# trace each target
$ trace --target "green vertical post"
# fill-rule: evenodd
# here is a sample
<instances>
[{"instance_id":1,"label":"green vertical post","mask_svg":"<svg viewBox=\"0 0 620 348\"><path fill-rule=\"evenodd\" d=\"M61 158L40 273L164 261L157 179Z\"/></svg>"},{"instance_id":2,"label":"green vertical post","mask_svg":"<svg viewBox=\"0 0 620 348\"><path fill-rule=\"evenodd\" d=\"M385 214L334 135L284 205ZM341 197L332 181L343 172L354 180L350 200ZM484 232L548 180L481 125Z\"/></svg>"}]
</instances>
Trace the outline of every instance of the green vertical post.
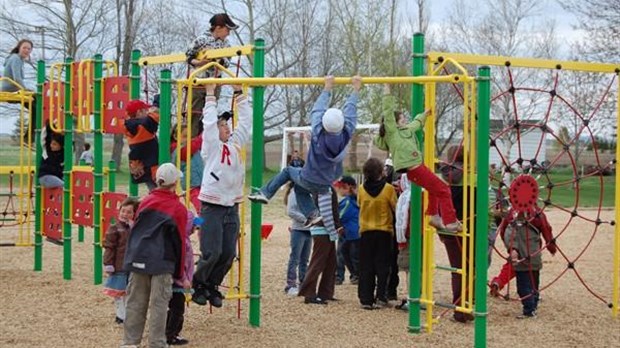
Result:
<instances>
[{"instance_id":1,"label":"green vertical post","mask_svg":"<svg viewBox=\"0 0 620 348\"><path fill-rule=\"evenodd\" d=\"M416 185L411 185L410 224L411 228L410 233L410 252L409 307L409 331L413 333L419 333L421 329L420 306L422 276L421 272L422 268L422 217L421 213L422 201L421 188ZM412 72L413 76L420 76L424 75L424 36L421 32L413 35L413 65ZM411 115L416 115L424 110L424 93L423 86L419 84L412 84ZM423 144L423 134L420 130L416 135L420 144ZM419 149L421 154L423 149Z\"/></svg>"},{"instance_id":2,"label":"green vertical post","mask_svg":"<svg viewBox=\"0 0 620 348\"><path fill-rule=\"evenodd\" d=\"M73 165L72 157L73 153L73 118L71 85L72 77L72 67L73 59L70 57L65 59L65 75L64 118L64 159L65 157L63 175L64 186L63 205L63 222L62 226L63 242L63 278L70 281L72 272L71 268L72 264L71 254L72 234L70 203L71 197L71 173Z\"/></svg>"},{"instance_id":3,"label":"green vertical post","mask_svg":"<svg viewBox=\"0 0 620 348\"><path fill-rule=\"evenodd\" d=\"M93 237L94 259L93 257L94 283L96 285L101 284L103 280L103 252L101 244L101 218L103 182L103 143L102 116L101 107L103 103L101 99L103 88L103 61L101 53L94 56L94 94L93 111L95 128L94 131L94 165L93 169L94 177L94 209L93 222L94 222Z\"/></svg>"},{"instance_id":4,"label":"green vertical post","mask_svg":"<svg viewBox=\"0 0 620 348\"><path fill-rule=\"evenodd\" d=\"M160 80L160 111L159 150L158 159L160 163L170 162L170 143L171 121L171 86L172 82L171 77L171 72L168 68L161 71Z\"/></svg>"},{"instance_id":5,"label":"green vertical post","mask_svg":"<svg viewBox=\"0 0 620 348\"><path fill-rule=\"evenodd\" d=\"M115 183L116 177L116 172L117 170L116 165L114 160L110 160L108 166L109 170L108 177L108 191L111 192L115 192L116 190L116 181Z\"/></svg>"},{"instance_id":6,"label":"green vertical post","mask_svg":"<svg viewBox=\"0 0 620 348\"><path fill-rule=\"evenodd\" d=\"M139 60L141 56L140 50L133 50L131 57L130 85L130 99L133 100L140 99L140 71ZM131 173L128 173L129 177L129 195L132 197L138 197L138 185L132 182Z\"/></svg>"},{"instance_id":7,"label":"green vertical post","mask_svg":"<svg viewBox=\"0 0 620 348\"><path fill-rule=\"evenodd\" d=\"M38 181L39 170L42 158L41 131L43 123L42 121L44 117L43 112L43 86L45 82L45 61L39 60L37 63L37 115L39 115L36 120L35 131L36 131L35 138L36 155L35 159L36 163L35 168L35 174L33 178L35 187L35 210L34 263L34 271L42 271L42 215L42 189Z\"/></svg>"},{"instance_id":8,"label":"green vertical post","mask_svg":"<svg viewBox=\"0 0 620 348\"><path fill-rule=\"evenodd\" d=\"M489 183L489 142L488 135L490 131L490 69L487 65L478 69L477 90L477 113L478 117L477 138L477 187L479 192L485 194L478 194L476 198L476 210L477 214L475 231L481 232L488 230L488 214L489 200L487 195ZM474 310L475 320L475 348L481 348L486 347L487 305L487 273L488 261L487 257L488 241L486 233L475 233L475 240L475 306Z\"/></svg>"},{"instance_id":9,"label":"green vertical post","mask_svg":"<svg viewBox=\"0 0 620 348\"><path fill-rule=\"evenodd\" d=\"M78 242L80 242L80 243L84 242L84 226L82 225L78 225ZM82 166L86 165L85 161L84 160L80 160L79 165Z\"/></svg>"},{"instance_id":10,"label":"green vertical post","mask_svg":"<svg viewBox=\"0 0 620 348\"><path fill-rule=\"evenodd\" d=\"M250 325L256 327L260 327L261 265L261 242L262 206L257 203L251 203L251 242L250 265L250 298L249 321ZM256 85L253 89L253 114L252 147L252 181L251 183L252 187L261 187L263 179L263 165L264 117L263 113L264 93L265 87ZM264 77L265 52L263 39L256 39L254 51L254 66L253 77Z\"/></svg>"}]
</instances>

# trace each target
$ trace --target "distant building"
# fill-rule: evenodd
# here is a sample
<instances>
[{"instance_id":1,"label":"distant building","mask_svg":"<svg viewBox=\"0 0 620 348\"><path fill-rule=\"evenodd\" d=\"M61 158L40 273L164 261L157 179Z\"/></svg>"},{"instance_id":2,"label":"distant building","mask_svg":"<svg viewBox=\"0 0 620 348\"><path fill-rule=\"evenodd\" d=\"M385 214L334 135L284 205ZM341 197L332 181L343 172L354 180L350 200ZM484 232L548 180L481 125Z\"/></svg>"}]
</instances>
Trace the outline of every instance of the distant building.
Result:
<instances>
[{"instance_id":1,"label":"distant building","mask_svg":"<svg viewBox=\"0 0 620 348\"><path fill-rule=\"evenodd\" d=\"M541 120L524 120L521 129L520 127L519 141L517 141L517 134L514 128L508 130L500 136L498 136L506 127L501 120L492 120L490 122L490 138L493 139L497 138L495 142L496 146L490 149L490 164L495 164L500 168L505 165L502 160L502 156L510 158L503 158L510 163L514 163L520 156L524 161L524 166L529 166L529 161L535 158L538 164L546 160L546 152L547 144L545 140L545 135L539 127L532 125L541 123ZM513 144L508 155L505 139L509 136L513 138Z\"/></svg>"}]
</instances>

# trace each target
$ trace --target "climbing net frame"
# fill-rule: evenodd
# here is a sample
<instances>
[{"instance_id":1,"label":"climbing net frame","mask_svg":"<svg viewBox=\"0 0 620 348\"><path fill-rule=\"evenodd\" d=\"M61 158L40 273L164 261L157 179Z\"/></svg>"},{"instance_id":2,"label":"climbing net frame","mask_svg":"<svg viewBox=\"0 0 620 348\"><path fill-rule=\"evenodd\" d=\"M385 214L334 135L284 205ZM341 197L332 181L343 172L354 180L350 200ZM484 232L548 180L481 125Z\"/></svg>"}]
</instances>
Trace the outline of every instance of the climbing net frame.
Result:
<instances>
[{"instance_id":1,"label":"climbing net frame","mask_svg":"<svg viewBox=\"0 0 620 348\"><path fill-rule=\"evenodd\" d=\"M496 92L491 96L491 103L501 98L508 98L515 120L495 134L489 134L490 151L497 151L500 158L502 169L509 174L502 178L492 177L490 186L501 197L510 198L511 202L519 200L520 196L511 194L518 191L509 181L513 176L517 178L527 176L535 179L539 186L542 197L529 202L530 208L540 201L544 206L543 210L551 206L570 215L567 221L553 238L554 243L567 229L573 219L581 219L594 225L593 232L583 249L575 256L571 257L558 248L558 252L566 263L565 269L548 284L542 285L539 291L549 287L571 269L579 280L592 295L612 309L612 315L617 318L620 282L620 228L616 222L620 220L620 180L618 175L615 176L615 220L605 221L600 218L604 188L602 176L620 160L620 150L616 145L615 158L607 163L601 163L592 131L591 122L605 101L612 97L615 86L616 100L616 127L620 126L620 64L587 63L537 59L430 52L426 55L429 67L440 65L447 60L453 60L464 66L486 65L505 68L506 76L508 80L507 87ZM614 242L613 293L609 302L588 285L574 266L587 250L602 223L614 226L615 231ZM598 73L605 82L589 112L583 112L571 104L570 100L557 92L561 71L571 71L577 73ZM520 121L517 99L514 95L522 92L548 94L549 103L545 105L544 118L539 122ZM562 140L547 124L551 115L554 102L562 104L581 122L575 136ZM584 178L599 178L600 188L597 214L595 218L587 217L579 213L579 184ZM594 170L584 175L579 175L575 159L570 152L570 147L582 134L588 135L592 140L596 163ZM526 87L516 82L512 73L511 68L548 69L551 73L549 87ZM548 174L561 156L568 156L573 175L572 179L564 182L553 182ZM551 200L551 189L574 186L577 192L572 210L561 206ZM508 156L504 156L497 144L501 137L509 132L516 132L518 156L513 160ZM539 130L542 134L540 141L536 144L534 154L528 157L522 152L521 137L527 129ZM563 146L559 154L548 161L536 161L543 148L545 135L553 139ZM467 97L455 83L454 88L463 100L464 109L468 107ZM434 161L434 146L427 146L425 153ZM434 105L434 94L427 93L427 105ZM471 171L466 160L463 169L464 173ZM524 180L514 180L522 185ZM500 252L501 258L508 258ZM542 252L546 246L537 252Z\"/></svg>"}]
</instances>

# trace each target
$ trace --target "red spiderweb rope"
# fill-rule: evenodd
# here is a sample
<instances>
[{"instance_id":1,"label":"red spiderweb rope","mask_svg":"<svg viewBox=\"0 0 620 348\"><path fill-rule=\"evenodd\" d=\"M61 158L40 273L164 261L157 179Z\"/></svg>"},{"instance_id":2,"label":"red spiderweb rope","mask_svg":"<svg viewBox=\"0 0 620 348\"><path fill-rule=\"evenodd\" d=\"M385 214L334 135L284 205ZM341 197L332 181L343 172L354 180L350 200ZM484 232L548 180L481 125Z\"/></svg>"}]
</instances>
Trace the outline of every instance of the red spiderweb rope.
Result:
<instances>
[{"instance_id":1,"label":"red spiderweb rope","mask_svg":"<svg viewBox=\"0 0 620 348\"><path fill-rule=\"evenodd\" d=\"M559 73L555 73L552 91L539 88L521 87L515 87L512 72L508 67L508 74L510 82L510 89L501 92L492 98L492 102L510 93L515 121L519 122L516 98L516 91L524 91L546 93L550 93L551 97L548 104L542 124L534 124L522 123L522 126L537 127L550 134L566 149L559 153L549 165L542 169L549 171L565 153L569 157L573 171L575 175L572 180L556 184L549 188L549 194L544 206L552 206L558 209L571 214L571 218L556 236L554 240L558 239L567 229L574 217L597 224L584 248L571 261L558 245L557 250L567 263L566 267L549 283L539 288L538 292L545 290L558 281L571 268L574 273L586 290L603 303L607 303L603 297L592 289L575 267L575 263L583 256L590 246L597 234L599 225L605 222L600 219L601 210L604 193L604 183L600 172L612 163L608 163L606 167L601 166L596 144L593 140L593 147L599 171L585 175L577 178L577 169L576 162L569 150L571 145L577 140L586 129L592 139L593 135L589 123L599 110L608 95L615 81L616 75L613 76L605 91L588 117L586 118L569 102L562 96L556 93L559 80ZM582 126L574 137L566 144L547 126L555 99L560 101L582 120ZM599 176L600 187L596 220L587 217L578 213L580 187L578 183L583 179L595 176ZM551 202L551 187L556 186L567 186L570 185L575 186L575 200L572 212ZM505 167L511 167L512 163L497 149L498 154ZM490 140L494 142L510 131L512 126L503 130ZM517 127L517 141L519 148L519 158L522 158L520 127ZM541 151L544 140L544 135L540 140L534 157L537 158ZM462 100L464 99L462 92L454 83L453 88ZM497 253L506 261L505 256L494 246ZM451 310L446 309L440 315L440 317ZM547 246L541 248L536 253L542 252ZM452 157L449 162L455 162ZM459 304L460 299L453 304ZM443 72L447 72L446 67ZM459 146L463 146L461 141Z\"/></svg>"}]
</instances>

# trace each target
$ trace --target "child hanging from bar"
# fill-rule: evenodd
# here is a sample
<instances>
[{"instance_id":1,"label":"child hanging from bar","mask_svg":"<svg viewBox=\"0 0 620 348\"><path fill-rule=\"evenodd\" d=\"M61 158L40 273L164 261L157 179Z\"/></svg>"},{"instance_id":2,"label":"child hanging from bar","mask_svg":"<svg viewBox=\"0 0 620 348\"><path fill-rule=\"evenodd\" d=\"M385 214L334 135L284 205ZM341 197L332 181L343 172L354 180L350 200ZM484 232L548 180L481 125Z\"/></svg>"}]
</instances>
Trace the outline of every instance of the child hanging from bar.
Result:
<instances>
[{"instance_id":1,"label":"child hanging from bar","mask_svg":"<svg viewBox=\"0 0 620 348\"><path fill-rule=\"evenodd\" d=\"M523 307L522 312L517 318L522 319L533 318L537 315L536 311L539 300L539 289L540 271L542 267L542 238L546 239L547 249L554 255L557 250L552 233L552 229L542 209L536 207L532 212L518 212L512 209L503 220L498 230L508 251L508 260L517 279L517 291Z\"/></svg>"},{"instance_id":2,"label":"child hanging from bar","mask_svg":"<svg viewBox=\"0 0 620 348\"><path fill-rule=\"evenodd\" d=\"M124 121L125 134L129 145L129 167L132 179L135 184L145 183L149 190L153 190L156 186L154 179L158 164L158 140L156 135L159 124L159 116L158 109L140 100L132 100L127 104L126 109L128 118Z\"/></svg>"},{"instance_id":3,"label":"child hanging from bar","mask_svg":"<svg viewBox=\"0 0 620 348\"><path fill-rule=\"evenodd\" d=\"M426 214L430 216L429 224L437 229L452 232L460 232L463 228L458 220L452 203L450 187L424 165L421 151L415 132L423 128L427 116L432 112L428 110L416 116L413 121L409 123L406 114L396 110L396 98L390 95L390 85L384 84L383 115L379 133L375 139L375 144L378 148L389 151L393 157L394 170L399 173L406 172L409 180L415 184L425 189L428 193L429 201Z\"/></svg>"},{"instance_id":4,"label":"child hanging from bar","mask_svg":"<svg viewBox=\"0 0 620 348\"><path fill-rule=\"evenodd\" d=\"M355 130L357 122L357 111L358 93L362 84L361 77L355 75L352 79L353 91L345 103L343 110L329 107L334 81L334 76L326 76L323 91L314 105L311 116L312 131L310 147L304 168L289 167L285 168L256 192L247 196L250 201L266 204L276 193L279 188L291 180L295 183L295 192L298 206L307 219L306 226L311 226L320 222L322 218L311 196L328 192L333 182L343 174L343 161L348 151L348 144Z\"/></svg>"}]
</instances>

